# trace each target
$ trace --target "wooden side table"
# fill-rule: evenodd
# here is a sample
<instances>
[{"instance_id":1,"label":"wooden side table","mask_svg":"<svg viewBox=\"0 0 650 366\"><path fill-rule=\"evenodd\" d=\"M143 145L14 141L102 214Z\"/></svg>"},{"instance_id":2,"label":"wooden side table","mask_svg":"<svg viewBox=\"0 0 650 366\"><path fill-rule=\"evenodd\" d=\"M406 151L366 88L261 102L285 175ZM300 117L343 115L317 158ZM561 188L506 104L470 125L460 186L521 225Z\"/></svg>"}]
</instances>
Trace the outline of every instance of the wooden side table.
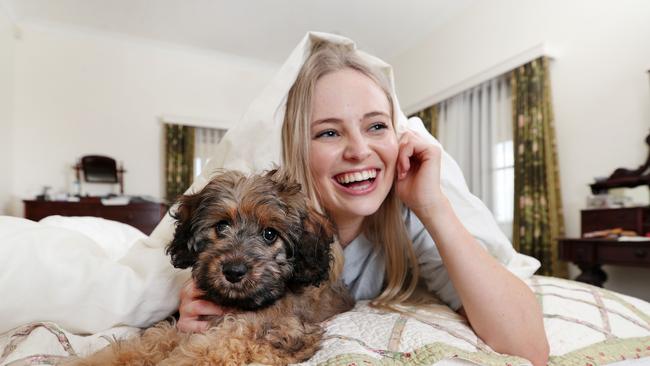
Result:
<instances>
[{"instance_id":1,"label":"wooden side table","mask_svg":"<svg viewBox=\"0 0 650 366\"><path fill-rule=\"evenodd\" d=\"M611 265L650 267L650 239L643 241L619 241L612 239L581 239L563 238L558 240L559 244L559 253L560 259L574 263L580 268L581 274L575 280L587 283L601 287L607 278L607 274L602 270L601 266L606 264Z\"/></svg>"}]
</instances>

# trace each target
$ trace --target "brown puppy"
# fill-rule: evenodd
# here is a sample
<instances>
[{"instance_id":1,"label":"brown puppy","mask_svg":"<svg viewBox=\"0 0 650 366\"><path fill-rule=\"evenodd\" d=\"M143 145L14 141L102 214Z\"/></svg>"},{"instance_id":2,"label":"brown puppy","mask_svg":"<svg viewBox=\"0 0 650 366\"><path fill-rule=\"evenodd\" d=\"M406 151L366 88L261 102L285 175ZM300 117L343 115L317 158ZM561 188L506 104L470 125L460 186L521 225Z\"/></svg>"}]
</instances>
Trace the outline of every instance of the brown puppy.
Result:
<instances>
[{"instance_id":1,"label":"brown puppy","mask_svg":"<svg viewBox=\"0 0 650 366\"><path fill-rule=\"evenodd\" d=\"M77 365L239 365L253 362L278 365L305 361L318 350L324 331L319 323L334 315L351 309L354 303L342 283L329 281L334 231L331 223L309 206L299 184L290 182L279 170L247 177L238 172L230 171L217 176L199 193L181 196L175 216L177 223L173 241L167 248L174 266L180 268L192 267L192 275L198 287L206 293L205 298L223 306L233 308L235 312L211 320L211 328L203 334L186 334L178 332L172 323L163 322L147 330L138 338L116 342L87 358L72 361Z\"/></svg>"}]
</instances>

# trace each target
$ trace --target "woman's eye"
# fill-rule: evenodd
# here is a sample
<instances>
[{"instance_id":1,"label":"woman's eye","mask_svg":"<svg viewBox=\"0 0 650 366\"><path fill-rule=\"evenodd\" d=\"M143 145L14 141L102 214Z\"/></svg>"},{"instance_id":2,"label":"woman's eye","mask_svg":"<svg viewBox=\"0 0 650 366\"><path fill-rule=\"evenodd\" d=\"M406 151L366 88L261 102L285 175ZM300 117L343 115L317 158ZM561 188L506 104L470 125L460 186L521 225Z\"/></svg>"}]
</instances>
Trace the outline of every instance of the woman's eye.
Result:
<instances>
[{"instance_id":1,"label":"woman's eye","mask_svg":"<svg viewBox=\"0 0 650 366\"><path fill-rule=\"evenodd\" d=\"M262 233L263 238L267 244L271 244L275 242L277 238L278 234L278 233L275 229L271 228L265 228Z\"/></svg>"},{"instance_id":2,"label":"woman's eye","mask_svg":"<svg viewBox=\"0 0 650 366\"><path fill-rule=\"evenodd\" d=\"M334 137L338 136L338 133L334 130L328 130L320 132L316 136L316 138L327 137Z\"/></svg>"},{"instance_id":3,"label":"woman's eye","mask_svg":"<svg viewBox=\"0 0 650 366\"><path fill-rule=\"evenodd\" d=\"M223 221L219 221L216 225L216 231L219 236L223 236L225 233L230 227L230 223L227 221L225 220L221 220Z\"/></svg>"},{"instance_id":4,"label":"woman's eye","mask_svg":"<svg viewBox=\"0 0 650 366\"><path fill-rule=\"evenodd\" d=\"M387 124L382 122L378 122L372 124L369 129L372 131L377 131L388 128Z\"/></svg>"}]
</instances>

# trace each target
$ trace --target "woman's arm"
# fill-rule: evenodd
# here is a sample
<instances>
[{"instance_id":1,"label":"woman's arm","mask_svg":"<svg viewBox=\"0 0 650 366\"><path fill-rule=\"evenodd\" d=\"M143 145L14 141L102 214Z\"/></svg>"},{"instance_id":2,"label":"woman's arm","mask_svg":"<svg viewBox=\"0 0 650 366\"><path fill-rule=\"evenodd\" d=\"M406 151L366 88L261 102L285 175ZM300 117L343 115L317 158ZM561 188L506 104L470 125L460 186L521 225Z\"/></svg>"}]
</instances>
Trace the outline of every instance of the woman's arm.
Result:
<instances>
[{"instance_id":1,"label":"woman's arm","mask_svg":"<svg viewBox=\"0 0 650 366\"><path fill-rule=\"evenodd\" d=\"M407 132L400 137L400 150L398 160L398 173L397 192L401 199L418 217L435 242L447 271L463 305L463 310L476 333L496 351L520 356L532 361L534 365L545 365L548 359L549 348L544 329L541 310L532 291L520 280L494 259L465 228L454 212L452 207L440 188L440 166L441 150L413 133Z\"/></svg>"},{"instance_id":2,"label":"woman's arm","mask_svg":"<svg viewBox=\"0 0 650 366\"><path fill-rule=\"evenodd\" d=\"M447 199L429 210L414 211L434 240L449 274L451 280L461 300L464 312L475 332L491 347L497 352L517 355L528 359L535 365L546 365L548 358L549 348L544 329L541 309L532 291L520 280L494 259L474 238L464 227L455 214Z\"/></svg>"}]
</instances>

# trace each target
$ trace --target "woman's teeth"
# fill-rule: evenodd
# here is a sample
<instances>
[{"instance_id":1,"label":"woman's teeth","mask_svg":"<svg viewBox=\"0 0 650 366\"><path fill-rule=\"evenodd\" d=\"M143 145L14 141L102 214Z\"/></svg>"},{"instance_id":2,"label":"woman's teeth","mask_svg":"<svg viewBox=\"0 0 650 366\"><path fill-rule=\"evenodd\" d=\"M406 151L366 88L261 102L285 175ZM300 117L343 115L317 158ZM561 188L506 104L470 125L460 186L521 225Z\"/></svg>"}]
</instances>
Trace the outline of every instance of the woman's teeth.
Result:
<instances>
[{"instance_id":1,"label":"woman's teeth","mask_svg":"<svg viewBox=\"0 0 650 366\"><path fill-rule=\"evenodd\" d=\"M376 178L378 172L374 169L366 170L358 172L341 174L336 177L337 182L341 184L348 184L365 181L367 180Z\"/></svg>"}]
</instances>

